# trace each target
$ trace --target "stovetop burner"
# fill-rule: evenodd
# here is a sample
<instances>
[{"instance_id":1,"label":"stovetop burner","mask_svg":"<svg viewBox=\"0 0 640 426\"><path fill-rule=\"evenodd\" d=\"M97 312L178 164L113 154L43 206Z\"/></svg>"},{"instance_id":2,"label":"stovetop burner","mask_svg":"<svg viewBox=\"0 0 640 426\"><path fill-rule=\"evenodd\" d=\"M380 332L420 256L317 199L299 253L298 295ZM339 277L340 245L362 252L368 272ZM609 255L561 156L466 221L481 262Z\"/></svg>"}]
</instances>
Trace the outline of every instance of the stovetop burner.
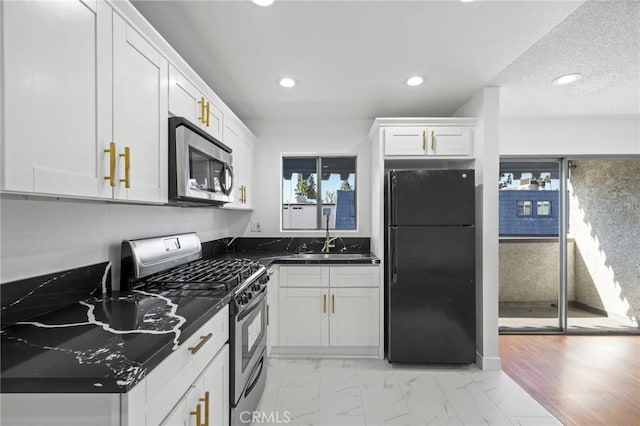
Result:
<instances>
[{"instance_id":1,"label":"stovetop burner","mask_svg":"<svg viewBox=\"0 0 640 426\"><path fill-rule=\"evenodd\" d=\"M214 295L227 292L242 283L261 267L258 261L240 258L238 259L219 259L199 260L153 275L145 280L146 288L156 290L176 290L166 295L197 295Z\"/></svg>"}]
</instances>

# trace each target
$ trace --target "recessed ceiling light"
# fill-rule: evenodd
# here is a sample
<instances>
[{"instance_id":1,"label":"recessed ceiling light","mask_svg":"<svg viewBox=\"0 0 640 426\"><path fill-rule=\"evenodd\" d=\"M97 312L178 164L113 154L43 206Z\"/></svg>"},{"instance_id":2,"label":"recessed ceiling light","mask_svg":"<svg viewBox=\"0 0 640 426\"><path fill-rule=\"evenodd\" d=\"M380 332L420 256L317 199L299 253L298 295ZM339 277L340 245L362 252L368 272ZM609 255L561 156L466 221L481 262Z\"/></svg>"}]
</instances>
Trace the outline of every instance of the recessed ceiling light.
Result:
<instances>
[{"instance_id":1,"label":"recessed ceiling light","mask_svg":"<svg viewBox=\"0 0 640 426\"><path fill-rule=\"evenodd\" d=\"M462 2L467 3L472 2L475 0L459 0Z\"/></svg>"},{"instance_id":2,"label":"recessed ceiling light","mask_svg":"<svg viewBox=\"0 0 640 426\"><path fill-rule=\"evenodd\" d=\"M274 0L252 0L255 4L260 6L265 7L272 5L274 2Z\"/></svg>"},{"instance_id":3,"label":"recessed ceiling light","mask_svg":"<svg viewBox=\"0 0 640 426\"><path fill-rule=\"evenodd\" d=\"M405 83L409 86L417 86L421 85L424 81L424 79L422 76L418 75L414 76L412 76L407 78L405 81Z\"/></svg>"},{"instance_id":4,"label":"recessed ceiling light","mask_svg":"<svg viewBox=\"0 0 640 426\"><path fill-rule=\"evenodd\" d=\"M296 86L298 82L294 78L288 77L283 77L278 81L279 85L285 88L291 88Z\"/></svg>"},{"instance_id":5,"label":"recessed ceiling light","mask_svg":"<svg viewBox=\"0 0 640 426\"><path fill-rule=\"evenodd\" d=\"M582 74L578 73L570 73L572 74L568 74L560 76L553 80L553 84L558 85L564 85L573 83L581 79L582 78Z\"/></svg>"}]
</instances>

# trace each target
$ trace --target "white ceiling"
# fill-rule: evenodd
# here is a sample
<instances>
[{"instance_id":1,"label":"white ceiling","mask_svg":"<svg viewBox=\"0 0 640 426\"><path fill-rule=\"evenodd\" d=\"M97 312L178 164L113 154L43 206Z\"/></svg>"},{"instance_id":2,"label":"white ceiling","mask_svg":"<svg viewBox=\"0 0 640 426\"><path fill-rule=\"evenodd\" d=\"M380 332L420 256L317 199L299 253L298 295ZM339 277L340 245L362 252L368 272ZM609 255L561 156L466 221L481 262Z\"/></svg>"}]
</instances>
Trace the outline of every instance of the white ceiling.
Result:
<instances>
[{"instance_id":1,"label":"white ceiling","mask_svg":"<svg viewBox=\"0 0 640 426\"><path fill-rule=\"evenodd\" d=\"M310 118L369 118L385 116L448 116L480 89L489 84L505 85L505 115L540 114L547 100L552 99L557 113L565 111L547 83L559 72L575 62L569 71L583 71L582 92L594 92L588 72L621 71L620 67L637 66L620 79L615 77L614 93L607 98L607 108L630 111L634 100L620 101L620 87L626 90L635 73L638 88L638 2L627 2L616 8L617 12L607 12L607 2L589 6L585 14L580 1L481 1L462 3L458 1L277 1L271 8L261 8L246 0L224 1L143 1L133 3L241 119ZM403 85L404 78L415 73L425 74L427 81L422 87L412 88ZM284 90L275 83L284 74L300 80L299 87ZM575 31L589 36L578 50L572 40ZM603 44L614 53L604 55L598 46L613 33L616 40ZM626 58L614 61L616 66L603 66L625 51ZM601 31L600 13L606 13L607 28ZM520 98L534 99L538 109ZM621 17L625 9L634 19ZM575 15L557 28L575 10ZM609 91L600 83L600 93ZM623 35L635 28L635 35ZM592 67L577 67L586 63Z\"/></svg>"},{"instance_id":2,"label":"white ceiling","mask_svg":"<svg viewBox=\"0 0 640 426\"><path fill-rule=\"evenodd\" d=\"M586 3L539 41L496 77L491 83L501 87L501 116L508 117L606 116L611 115L640 115L640 1L595 1ZM584 77L573 85L559 86L550 84L555 77L574 72L582 73Z\"/></svg>"}]
</instances>

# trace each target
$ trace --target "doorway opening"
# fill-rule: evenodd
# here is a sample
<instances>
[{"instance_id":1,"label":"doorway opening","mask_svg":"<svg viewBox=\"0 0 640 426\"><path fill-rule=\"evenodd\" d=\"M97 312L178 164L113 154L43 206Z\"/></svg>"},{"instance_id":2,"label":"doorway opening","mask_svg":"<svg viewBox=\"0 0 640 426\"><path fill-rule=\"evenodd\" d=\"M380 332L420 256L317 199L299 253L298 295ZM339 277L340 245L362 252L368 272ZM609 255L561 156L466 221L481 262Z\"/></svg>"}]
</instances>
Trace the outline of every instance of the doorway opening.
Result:
<instances>
[{"instance_id":1,"label":"doorway opening","mask_svg":"<svg viewBox=\"0 0 640 426\"><path fill-rule=\"evenodd\" d=\"M640 229L640 159L503 159L500 164L499 327L501 333L640 333L640 265L638 254Z\"/></svg>"}]
</instances>

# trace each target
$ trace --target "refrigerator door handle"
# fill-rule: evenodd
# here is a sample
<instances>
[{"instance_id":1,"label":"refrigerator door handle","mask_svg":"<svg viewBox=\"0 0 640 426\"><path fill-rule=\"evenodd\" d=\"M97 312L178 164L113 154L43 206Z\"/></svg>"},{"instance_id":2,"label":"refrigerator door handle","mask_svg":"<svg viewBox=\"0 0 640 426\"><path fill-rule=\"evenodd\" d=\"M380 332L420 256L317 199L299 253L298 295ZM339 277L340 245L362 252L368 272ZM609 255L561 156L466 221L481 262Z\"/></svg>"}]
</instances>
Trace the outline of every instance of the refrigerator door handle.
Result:
<instances>
[{"instance_id":1,"label":"refrigerator door handle","mask_svg":"<svg viewBox=\"0 0 640 426\"><path fill-rule=\"evenodd\" d=\"M389 280L390 285L396 284L397 282L398 260L396 240L396 236L397 230L395 227L389 227L388 252L390 257Z\"/></svg>"},{"instance_id":2,"label":"refrigerator door handle","mask_svg":"<svg viewBox=\"0 0 640 426\"><path fill-rule=\"evenodd\" d=\"M388 221L387 225L396 225L396 214L395 210L396 206L395 199L395 187L397 183L397 176L395 170L391 170L388 172L387 185L387 215Z\"/></svg>"}]
</instances>

